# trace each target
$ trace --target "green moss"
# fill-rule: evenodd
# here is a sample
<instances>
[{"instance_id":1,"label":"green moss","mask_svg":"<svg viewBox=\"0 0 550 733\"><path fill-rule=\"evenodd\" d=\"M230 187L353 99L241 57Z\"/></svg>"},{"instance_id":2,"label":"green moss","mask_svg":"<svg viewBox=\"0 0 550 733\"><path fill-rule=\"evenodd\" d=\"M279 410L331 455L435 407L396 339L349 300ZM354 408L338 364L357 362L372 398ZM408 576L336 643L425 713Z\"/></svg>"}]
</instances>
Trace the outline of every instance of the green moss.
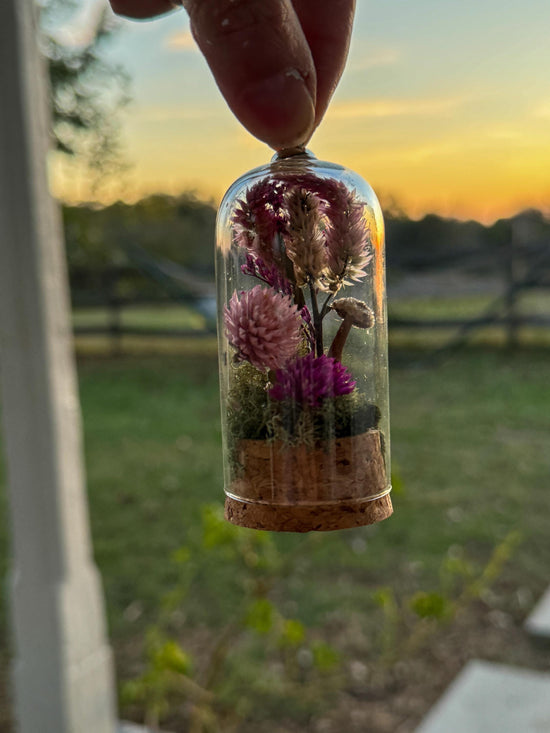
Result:
<instances>
[{"instance_id":1,"label":"green moss","mask_svg":"<svg viewBox=\"0 0 550 733\"><path fill-rule=\"evenodd\" d=\"M377 427L380 419L380 412L377 406L369 402L364 394L354 390L352 393L325 400L319 407L304 407L292 401L287 401L271 404L271 417L269 421L269 432L272 437L289 444L304 443L312 447L318 442L360 434L369 429Z\"/></svg>"},{"instance_id":2,"label":"green moss","mask_svg":"<svg viewBox=\"0 0 550 733\"><path fill-rule=\"evenodd\" d=\"M378 426L381 416L380 410L377 405L370 403L365 395L357 390L354 390L351 394L342 396L335 398L335 411L336 437L341 437L357 435Z\"/></svg>"},{"instance_id":3,"label":"green moss","mask_svg":"<svg viewBox=\"0 0 550 733\"><path fill-rule=\"evenodd\" d=\"M232 382L228 403L228 425L230 434L237 439L247 438L252 439L263 439L267 438L268 406L268 376L247 363L243 363L233 369Z\"/></svg>"},{"instance_id":4,"label":"green moss","mask_svg":"<svg viewBox=\"0 0 550 733\"><path fill-rule=\"evenodd\" d=\"M267 439L280 440L287 444L303 444L313 447L316 443L337 438L356 435L377 426L380 419L380 412L377 406L369 402L364 394L356 390L349 394L326 400L318 407L305 407L292 400L280 401L270 401L268 396L269 376L248 364L242 364L234 368L231 391L229 395L228 414L229 440L236 468L236 447L239 441L244 439L263 440Z\"/></svg>"}]
</instances>

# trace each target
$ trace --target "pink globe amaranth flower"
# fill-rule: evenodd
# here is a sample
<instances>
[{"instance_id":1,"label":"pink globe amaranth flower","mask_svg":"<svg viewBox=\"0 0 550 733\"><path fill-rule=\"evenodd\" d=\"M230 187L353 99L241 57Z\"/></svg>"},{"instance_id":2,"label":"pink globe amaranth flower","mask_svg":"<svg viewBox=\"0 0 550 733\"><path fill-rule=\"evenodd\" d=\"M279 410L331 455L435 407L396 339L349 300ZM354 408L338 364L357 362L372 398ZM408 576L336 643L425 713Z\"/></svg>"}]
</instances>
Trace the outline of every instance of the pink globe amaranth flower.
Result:
<instances>
[{"instance_id":1,"label":"pink globe amaranth flower","mask_svg":"<svg viewBox=\"0 0 550 733\"><path fill-rule=\"evenodd\" d=\"M258 285L248 291L234 292L228 305L224 307L225 331L228 341L237 350L236 358L240 361L246 361L261 370L274 370L282 367L295 356L302 339L302 319L298 309L289 296Z\"/></svg>"},{"instance_id":2,"label":"pink globe amaranth flower","mask_svg":"<svg viewBox=\"0 0 550 733\"><path fill-rule=\"evenodd\" d=\"M276 381L269 391L269 396L275 401L292 400L304 406L313 407L321 405L324 400L351 393L355 387L356 383L351 374L342 363L330 357L323 355L317 358L312 352L298 359L285 367L276 371Z\"/></svg>"}]
</instances>

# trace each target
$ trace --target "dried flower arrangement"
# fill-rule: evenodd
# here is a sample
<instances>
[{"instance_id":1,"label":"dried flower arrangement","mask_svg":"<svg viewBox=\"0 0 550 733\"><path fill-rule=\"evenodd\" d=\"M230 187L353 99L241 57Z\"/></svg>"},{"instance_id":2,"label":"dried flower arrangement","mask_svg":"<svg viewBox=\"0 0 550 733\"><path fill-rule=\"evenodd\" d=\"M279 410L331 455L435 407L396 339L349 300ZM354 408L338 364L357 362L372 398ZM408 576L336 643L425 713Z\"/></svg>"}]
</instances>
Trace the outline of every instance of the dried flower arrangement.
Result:
<instances>
[{"instance_id":1,"label":"dried flower arrangement","mask_svg":"<svg viewBox=\"0 0 550 733\"><path fill-rule=\"evenodd\" d=\"M250 289L234 290L223 311L223 327L232 357L227 419L232 481L227 494L242 504L230 505L229 518L237 523L263 528L261 506L287 507L278 520L269 519L265 528L298 530L335 528L366 523L365 517L344 522L327 520L325 509L340 503L367 502L388 492L384 455L384 440L379 427L380 411L361 390L346 361L346 345L351 328L370 330L376 322L370 305L354 297L337 297L339 293L366 278L373 255L370 231L364 205L354 191L335 179L306 174L263 178L251 185L235 205L231 220L233 243L241 262L240 273L252 283ZM342 319L338 329L329 340L323 326L328 315ZM243 512L249 512L249 519L243 521Z\"/></svg>"}]
</instances>

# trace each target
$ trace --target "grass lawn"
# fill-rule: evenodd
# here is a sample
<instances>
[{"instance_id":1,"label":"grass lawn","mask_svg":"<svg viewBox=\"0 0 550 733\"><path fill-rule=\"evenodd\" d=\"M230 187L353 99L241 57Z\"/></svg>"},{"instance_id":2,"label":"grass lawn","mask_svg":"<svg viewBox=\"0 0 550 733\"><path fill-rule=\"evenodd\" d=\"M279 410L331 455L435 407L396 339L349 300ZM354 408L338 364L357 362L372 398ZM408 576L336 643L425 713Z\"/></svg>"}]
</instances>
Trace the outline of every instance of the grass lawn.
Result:
<instances>
[{"instance_id":1,"label":"grass lawn","mask_svg":"<svg viewBox=\"0 0 550 733\"><path fill-rule=\"evenodd\" d=\"M436 588L442 559L461 548L479 564L486 563L494 546L517 528L523 536L499 583L503 594L501 606L518 622L550 581L550 450L550 394L547 350L531 350L510 354L487 350L462 351L438 366L419 367L419 353L400 350L391 355L392 455L403 488L394 494L395 516L378 526L342 532L303 536L283 535L274 538L293 570L275 592L282 609L307 624L327 628L342 613L361 619L367 635L376 635L380 617L372 598L373 589L380 585L393 587L397 595ZM223 500L216 357L212 348L195 353L80 359L79 372L84 424L90 507L96 559L104 579L111 633L117 650L139 636L158 611L159 601L179 572L170 557L180 545L197 543L202 505ZM211 561L207 553L196 559L201 571L201 594L186 600L185 613L188 625L215 624L228 616L235 601L225 567ZM6 570L5 496L0 497L0 573Z\"/></svg>"},{"instance_id":2,"label":"grass lawn","mask_svg":"<svg viewBox=\"0 0 550 733\"><path fill-rule=\"evenodd\" d=\"M449 319L469 321L486 315L490 312L504 318L503 301L494 294L456 295L452 293L445 298L439 293L432 296L392 298L389 302L389 319L428 320L434 321ZM458 330L456 326L451 328L437 325L428 328L417 327L410 329L395 325L391 331L391 342L401 348L425 348L431 346L434 350L451 341L457 336ZM550 310L550 292L539 289L534 289L518 294L515 311L518 318L547 317ZM487 346L500 347L507 344L507 330L505 325L489 325L475 328L468 332L466 342L478 346ZM550 331L547 324L531 324L518 330L516 337L519 343L526 347L550 347ZM496 311L493 310L495 302L499 303Z\"/></svg>"},{"instance_id":3,"label":"grass lawn","mask_svg":"<svg viewBox=\"0 0 550 733\"><path fill-rule=\"evenodd\" d=\"M330 583L323 592L322 583L342 568L380 580L393 576L413 561L426 582L433 582L442 555L455 543L471 547L481 558L514 527L523 531L525 540L516 562L522 559L521 576L529 563L534 582L545 582L550 553L545 528L550 515L550 495L547 490L550 460L546 447L550 429L550 395L547 383L547 354L532 352L511 357L495 353L465 353L437 368L408 368L404 354L396 355L392 378L392 440L394 461L405 488L395 499L396 513L392 520L375 528L312 537L280 536L283 551L299 555L312 552L316 577L309 577L304 612L316 616L324 610L323 595L331 596ZM97 561L104 571L114 624L119 625L124 607L137 598L152 607L171 571L170 552L186 542L198 522L202 504L222 500L219 412L215 358L186 356L155 359L81 362L80 368L82 399L85 421L88 475ZM342 600L358 607L366 600L352 577L342 585ZM367 550L357 554L358 536L364 536ZM216 572L204 579L217 588Z\"/></svg>"},{"instance_id":4,"label":"grass lawn","mask_svg":"<svg viewBox=\"0 0 550 733\"><path fill-rule=\"evenodd\" d=\"M439 318L472 319L481 315L500 298L496 294L459 295L451 294L445 298L438 294L433 296L393 298L389 303L389 311L391 316L411 318L427 318L434 319ZM518 294L516 305L518 315L547 315L550 310L550 293L546 290L534 289Z\"/></svg>"},{"instance_id":5,"label":"grass lawn","mask_svg":"<svg viewBox=\"0 0 550 733\"><path fill-rule=\"evenodd\" d=\"M170 303L155 306L145 305L126 306L120 310L120 326L125 327L136 327L162 329L201 330L206 327L206 319L197 311L187 306ZM74 327L109 326L111 314L107 308L79 308L74 310L72 319Z\"/></svg>"}]
</instances>

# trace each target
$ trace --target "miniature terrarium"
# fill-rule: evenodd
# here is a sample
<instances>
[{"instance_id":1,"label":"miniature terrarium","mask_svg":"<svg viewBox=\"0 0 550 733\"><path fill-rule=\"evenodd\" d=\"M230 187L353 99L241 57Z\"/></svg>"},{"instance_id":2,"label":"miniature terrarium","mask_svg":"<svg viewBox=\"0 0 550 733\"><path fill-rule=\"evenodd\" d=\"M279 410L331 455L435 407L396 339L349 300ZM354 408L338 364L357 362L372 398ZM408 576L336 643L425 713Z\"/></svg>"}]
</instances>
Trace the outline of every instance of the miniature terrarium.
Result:
<instances>
[{"instance_id":1,"label":"miniature terrarium","mask_svg":"<svg viewBox=\"0 0 550 733\"><path fill-rule=\"evenodd\" d=\"M269 165L251 171L232 184L219 209L217 228L217 268L222 420L226 517L236 525L281 531L329 530L364 525L383 519L391 514L387 349L383 221L376 195L359 176L340 166L320 161L303 149L290 154L277 154Z\"/></svg>"}]
</instances>

